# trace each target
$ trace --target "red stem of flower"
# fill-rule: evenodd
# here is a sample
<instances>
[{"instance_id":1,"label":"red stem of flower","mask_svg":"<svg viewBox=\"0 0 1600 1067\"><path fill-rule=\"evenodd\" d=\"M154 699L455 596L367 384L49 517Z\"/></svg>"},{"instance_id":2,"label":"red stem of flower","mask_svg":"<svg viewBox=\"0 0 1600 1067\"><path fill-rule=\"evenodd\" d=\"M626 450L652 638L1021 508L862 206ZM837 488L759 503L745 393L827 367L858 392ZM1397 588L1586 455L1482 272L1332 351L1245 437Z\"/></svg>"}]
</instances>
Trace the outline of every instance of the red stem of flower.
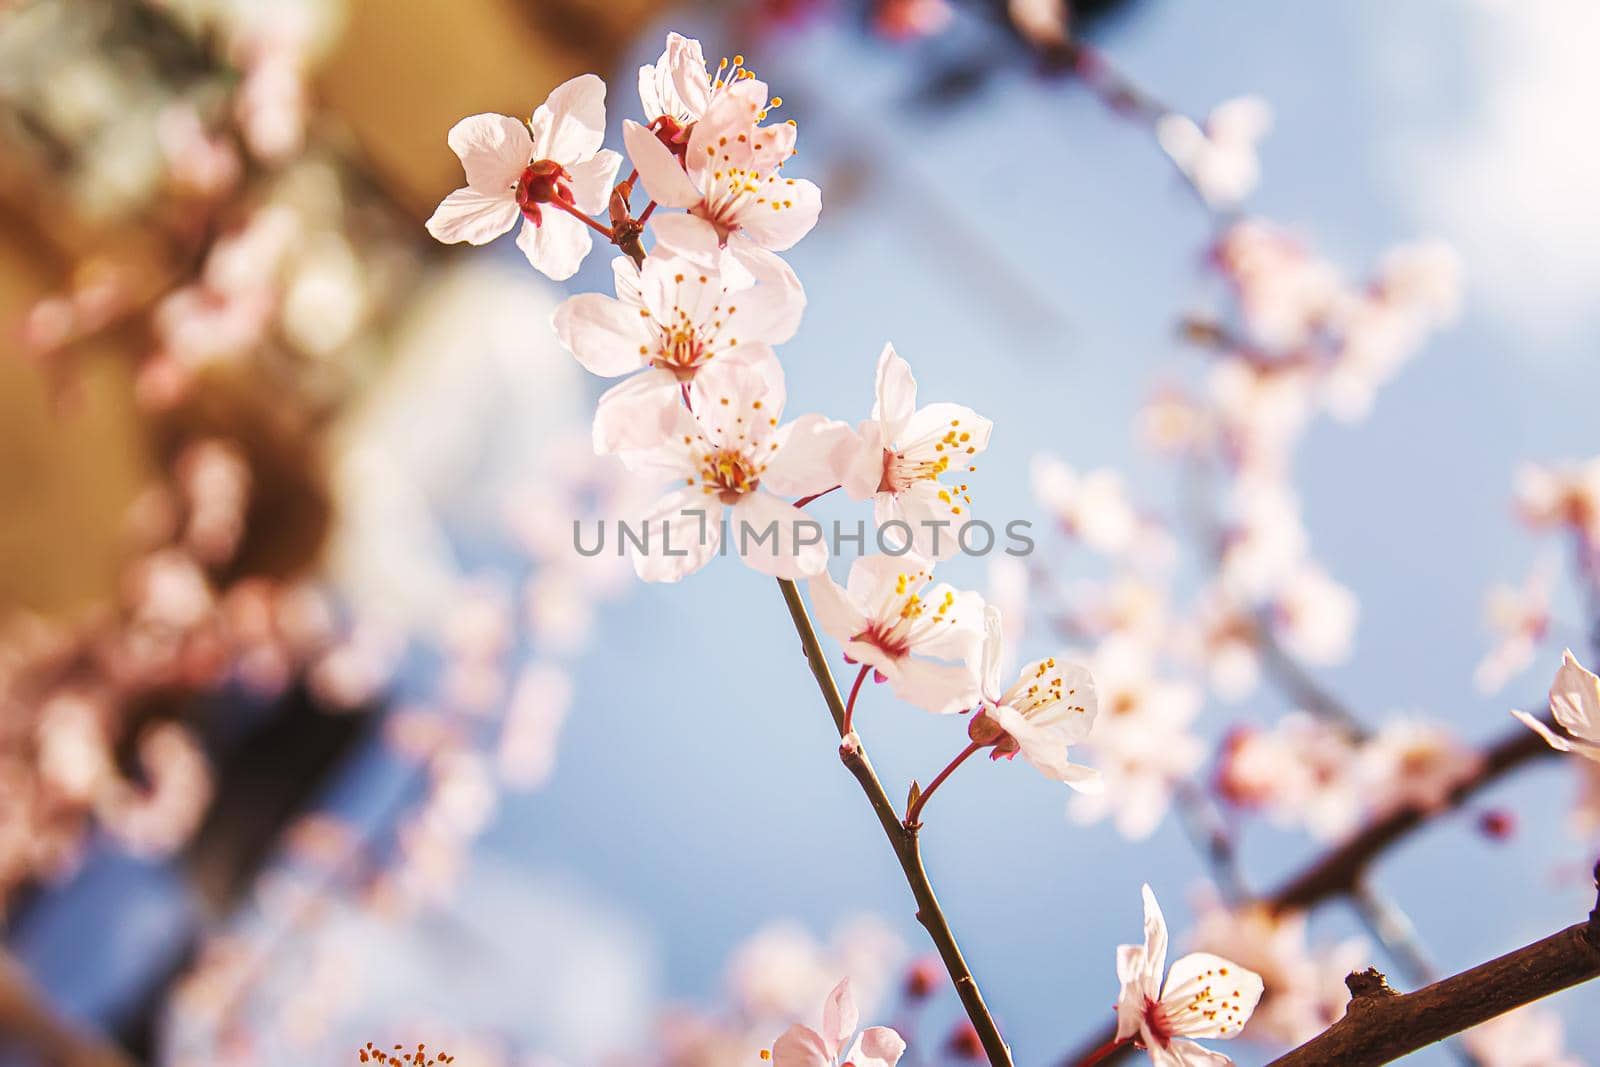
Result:
<instances>
[{"instance_id":1,"label":"red stem of flower","mask_svg":"<svg viewBox=\"0 0 1600 1067\"><path fill-rule=\"evenodd\" d=\"M1079 1062L1075 1067L1088 1067L1101 1062L1125 1045L1132 1041L1132 1037L1120 1039L1114 1038L1108 1041Z\"/></svg>"},{"instance_id":2,"label":"red stem of flower","mask_svg":"<svg viewBox=\"0 0 1600 1067\"><path fill-rule=\"evenodd\" d=\"M836 484L835 486L817 493L802 497L795 502L794 506L798 508L802 508L817 499L842 487Z\"/></svg>"},{"instance_id":3,"label":"red stem of flower","mask_svg":"<svg viewBox=\"0 0 1600 1067\"><path fill-rule=\"evenodd\" d=\"M853 727L853 714L857 698L864 682L872 669L870 665L863 664L850 692L845 710L841 734L849 734Z\"/></svg>"},{"instance_id":4,"label":"red stem of flower","mask_svg":"<svg viewBox=\"0 0 1600 1067\"><path fill-rule=\"evenodd\" d=\"M636 221L642 225L648 222L650 217L657 206L655 201L651 200L638 217Z\"/></svg>"},{"instance_id":5,"label":"red stem of flower","mask_svg":"<svg viewBox=\"0 0 1600 1067\"><path fill-rule=\"evenodd\" d=\"M692 414L693 410L689 385L686 381L680 384L681 395L684 405Z\"/></svg>"},{"instance_id":6,"label":"red stem of flower","mask_svg":"<svg viewBox=\"0 0 1600 1067\"><path fill-rule=\"evenodd\" d=\"M547 202L564 211L583 222L610 241L615 241L615 233L610 227L599 223L568 202L556 197Z\"/></svg>"},{"instance_id":7,"label":"red stem of flower","mask_svg":"<svg viewBox=\"0 0 1600 1067\"><path fill-rule=\"evenodd\" d=\"M985 746L974 740L931 780L929 784L918 796L916 801L907 812L904 824L909 828L920 826L920 815L928 800L943 783L961 764Z\"/></svg>"}]
</instances>

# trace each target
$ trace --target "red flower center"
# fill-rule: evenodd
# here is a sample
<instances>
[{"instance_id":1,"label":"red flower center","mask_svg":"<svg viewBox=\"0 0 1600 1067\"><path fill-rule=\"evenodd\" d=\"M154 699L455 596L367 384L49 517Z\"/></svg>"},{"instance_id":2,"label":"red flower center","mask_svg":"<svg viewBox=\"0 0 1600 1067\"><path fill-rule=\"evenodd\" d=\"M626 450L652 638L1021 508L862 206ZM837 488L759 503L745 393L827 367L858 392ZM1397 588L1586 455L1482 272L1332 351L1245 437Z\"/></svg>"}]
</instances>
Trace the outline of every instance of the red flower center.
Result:
<instances>
[{"instance_id":1,"label":"red flower center","mask_svg":"<svg viewBox=\"0 0 1600 1067\"><path fill-rule=\"evenodd\" d=\"M516 186L516 201L524 217L537 226L541 221L542 217L539 205L558 201L569 205L574 201L569 183L571 176L563 166L549 159L533 161L524 170Z\"/></svg>"},{"instance_id":2,"label":"red flower center","mask_svg":"<svg viewBox=\"0 0 1600 1067\"><path fill-rule=\"evenodd\" d=\"M1146 995L1144 1007L1144 1023L1147 1031L1160 1047L1167 1048L1174 1033L1171 1023L1161 1005Z\"/></svg>"},{"instance_id":3,"label":"red flower center","mask_svg":"<svg viewBox=\"0 0 1600 1067\"><path fill-rule=\"evenodd\" d=\"M662 115L651 124L651 130L660 142L673 153L681 165L686 165L689 137L693 124L684 125L671 116Z\"/></svg>"}]
</instances>

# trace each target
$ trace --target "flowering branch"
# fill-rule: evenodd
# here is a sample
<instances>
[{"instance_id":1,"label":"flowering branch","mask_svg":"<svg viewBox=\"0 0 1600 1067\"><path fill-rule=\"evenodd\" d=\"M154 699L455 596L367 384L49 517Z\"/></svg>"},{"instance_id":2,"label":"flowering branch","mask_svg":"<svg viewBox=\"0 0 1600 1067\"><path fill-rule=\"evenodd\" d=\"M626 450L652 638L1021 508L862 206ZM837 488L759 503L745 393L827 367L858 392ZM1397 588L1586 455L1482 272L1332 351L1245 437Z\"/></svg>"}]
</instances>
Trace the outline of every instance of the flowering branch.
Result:
<instances>
[{"instance_id":1,"label":"flowering branch","mask_svg":"<svg viewBox=\"0 0 1600 1067\"><path fill-rule=\"evenodd\" d=\"M921 860L917 828L904 824L877 776L857 735L846 731L845 706L795 582L779 579L778 583L810 667L841 736L840 758L863 790L893 848L917 905L916 917L931 937L992 1067L1012 1067L1013 1060L947 921Z\"/></svg>"},{"instance_id":2,"label":"flowering branch","mask_svg":"<svg viewBox=\"0 0 1600 1067\"><path fill-rule=\"evenodd\" d=\"M1327 899L1355 892L1371 863L1386 850L1426 823L1438 810L1428 811L1413 806L1402 808L1376 820L1294 876L1266 898L1267 906L1277 913L1306 910ZM1443 810L1459 808L1477 793L1519 767L1554 751L1536 734L1520 726L1485 749L1479 770L1458 784L1451 793Z\"/></svg>"},{"instance_id":3,"label":"flowering branch","mask_svg":"<svg viewBox=\"0 0 1600 1067\"><path fill-rule=\"evenodd\" d=\"M1351 975L1345 980L1353 995L1344 1016L1320 1036L1272 1062L1268 1067L1304 1067L1332 1063L1355 1067L1386 1063L1548 995L1600 977L1600 906L1599 902L1587 920L1513 952L1409 994L1397 994L1376 970Z\"/></svg>"},{"instance_id":4,"label":"flowering branch","mask_svg":"<svg viewBox=\"0 0 1600 1067\"><path fill-rule=\"evenodd\" d=\"M1512 771L1554 751L1535 732L1518 726L1484 750L1478 771L1458 784L1442 809L1425 810L1409 805L1376 820L1316 860L1277 888L1257 901L1274 914L1306 911L1337 896L1359 897L1365 893L1365 877L1372 864L1385 852L1444 811L1456 809ZM1103 1030L1060 1061L1060 1067L1085 1067L1092 1063L1114 1063L1135 1051L1129 1044L1108 1051L1104 1046L1114 1036ZM1469 1023L1455 1030L1440 1033L1425 1044L1475 1024ZM1520 1004L1554 992L1554 988L1529 996ZM1342 1060L1297 1060L1293 1063L1346 1062ZM1541 721L1550 722L1548 713Z\"/></svg>"}]
</instances>

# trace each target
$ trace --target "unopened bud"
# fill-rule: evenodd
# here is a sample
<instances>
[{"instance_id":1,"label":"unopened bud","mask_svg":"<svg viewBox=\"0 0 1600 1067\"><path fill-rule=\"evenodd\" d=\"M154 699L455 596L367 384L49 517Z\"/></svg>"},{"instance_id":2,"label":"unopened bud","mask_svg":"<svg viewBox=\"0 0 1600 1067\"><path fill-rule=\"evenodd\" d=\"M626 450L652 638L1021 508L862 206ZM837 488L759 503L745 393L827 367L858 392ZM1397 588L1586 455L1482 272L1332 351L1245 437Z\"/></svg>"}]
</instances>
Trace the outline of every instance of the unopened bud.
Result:
<instances>
[{"instance_id":1,"label":"unopened bud","mask_svg":"<svg viewBox=\"0 0 1600 1067\"><path fill-rule=\"evenodd\" d=\"M913 962L906 974L904 993L906 999L915 1002L923 1000L930 996L939 985L944 973L939 960L935 957L923 957Z\"/></svg>"},{"instance_id":2,"label":"unopened bud","mask_svg":"<svg viewBox=\"0 0 1600 1067\"><path fill-rule=\"evenodd\" d=\"M979 1036L970 1021L964 1019L955 1026L946 1043L946 1053L959 1060L979 1061L983 1056L983 1049Z\"/></svg>"},{"instance_id":3,"label":"unopened bud","mask_svg":"<svg viewBox=\"0 0 1600 1067\"><path fill-rule=\"evenodd\" d=\"M1482 813L1478 820L1478 829L1487 837L1496 841L1508 840L1516 831L1516 822L1514 814L1504 809L1490 809Z\"/></svg>"}]
</instances>

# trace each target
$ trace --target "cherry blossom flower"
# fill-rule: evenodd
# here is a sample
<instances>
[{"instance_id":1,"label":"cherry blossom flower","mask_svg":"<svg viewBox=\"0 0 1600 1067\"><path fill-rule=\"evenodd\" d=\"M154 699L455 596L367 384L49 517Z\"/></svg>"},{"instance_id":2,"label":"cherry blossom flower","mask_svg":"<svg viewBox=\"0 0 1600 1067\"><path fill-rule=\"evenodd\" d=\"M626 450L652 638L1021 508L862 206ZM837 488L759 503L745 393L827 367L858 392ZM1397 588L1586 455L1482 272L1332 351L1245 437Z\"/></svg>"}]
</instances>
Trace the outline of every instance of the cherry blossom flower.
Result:
<instances>
[{"instance_id":1,"label":"cherry blossom flower","mask_svg":"<svg viewBox=\"0 0 1600 1067\"><path fill-rule=\"evenodd\" d=\"M977 671L984 638L985 608L977 593L957 591L944 582L929 588L932 564L912 552L901 556L877 555L862 557L853 564L844 589L825 573L809 582L812 601L822 629L843 644L847 659L873 668L903 700L932 712L946 714L969 709L982 693Z\"/></svg>"},{"instance_id":2,"label":"cherry blossom flower","mask_svg":"<svg viewBox=\"0 0 1600 1067\"><path fill-rule=\"evenodd\" d=\"M656 63L642 65L639 71L638 88L647 124L666 140L675 141L704 115L718 86L708 72L701 43L676 32L669 32L663 52Z\"/></svg>"},{"instance_id":3,"label":"cherry blossom flower","mask_svg":"<svg viewBox=\"0 0 1600 1067\"><path fill-rule=\"evenodd\" d=\"M553 772L559 735L572 704L573 682L566 672L553 664L537 662L522 670L512 687L496 756L499 775L502 781L522 790L533 790L543 786Z\"/></svg>"},{"instance_id":4,"label":"cherry blossom flower","mask_svg":"<svg viewBox=\"0 0 1600 1067\"><path fill-rule=\"evenodd\" d=\"M1116 969L1122 986L1117 1005L1117 1041L1139 1040L1159 1067L1220 1067L1232 1061L1197 1044L1190 1038L1234 1038L1240 1033L1264 993L1261 976L1229 960L1206 952L1187 955L1176 961L1164 980L1169 935L1163 914L1149 885L1143 886L1145 944L1119 946Z\"/></svg>"},{"instance_id":5,"label":"cherry blossom flower","mask_svg":"<svg viewBox=\"0 0 1600 1067\"><path fill-rule=\"evenodd\" d=\"M1064 532L1100 552L1117 555L1127 551L1138 534L1141 519L1128 497L1120 474L1108 469L1079 473L1056 456L1042 453L1034 457L1029 468L1034 500L1055 518Z\"/></svg>"},{"instance_id":6,"label":"cherry blossom flower","mask_svg":"<svg viewBox=\"0 0 1600 1067\"><path fill-rule=\"evenodd\" d=\"M857 426L857 442L842 484L852 499L873 501L875 522L881 527L896 521L910 526L910 545L915 552L933 559L949 558L959 550L957 530L967 519L967 485L959 479L975 470L972 459L987 447L993 423L963 405L941 402L917 408L917 384L908 364L890 344L883 349L877 367L875 403L870 418ZM958 480L948 484L941 479L948 473Z\"/></svg>"},{"instance_id":7,"label":"cherry blossom flower","mask_svg":"<svg viewBox=\"0 0 1600 1067\"><path fill-rule=\"evenodd\" d=\"M1475 668L1474 679L1479 691L1487 695L1497 692L1532 664L1539 646L1548 632L1551 622L1551 588L1554 577L1550 559L1537 563L1520 585L1498 584L1489 591L1485 611L1488 627L1498 639Z\"/></svg>"},{"instance_id":8,"label":"cherry blossom flower","mask_svg":"<svg viewBox=\"0 0 1600 1067\"><path fill-rule=\"evenodd\" d=\"M1099 775L1094 769L1069 762L1068 749L1088 737L1098 711L1093 680L1084 667L1049 657L1024 665L1015 684L1002 691L1001 675L1004 643L1000 612L991 606L986 612L986 638L983 655L983 705L968 725L971 740L991 747L991 759L1014 758L1018 753L1047 777L1088 793L1103 788Z\"/></svg>"},{"instance_id":9,"label":"cherry blossom flower","mask_svg":"<svg viewBox=\"0 0 1600 1067\"><path fill-rule=\"evenodd\" d=\"M588 226L572 212L592 216L605 210L621 159L619 153L601 148L605 126L605 82L587 73L559 85L526 124L508 116L482 113L460 120L449 133L448 143L462 161L468 184L445 197L426 224L430 234L444 242L483 245L514 228L519 216L524 222L516 242L534 267L556 281L572 277L593 245Z\"/></svg>"},{"instance_id":10,"label":"cherry blossom flower","mask_svg":"<svg viewBox=\"0 0 1600 1067\"><path fill-rule=\"evenodd\" d=\"M1087 743L1106 784L1103 793L1074 795L1068 810L1077 821L1087 823L1109 816L1119 833L1134 841L1149 837L1166 814L1174 786L1197 769L1205 757L1204 745L1187 729L1201 707L1200 692L1190 683L1158 676L1148 647L1125 635L1116 635L1101 643L1088 663L1095 682L1099 708L1095 728Z\"/></svg>"},{"instance_id":11,"label":"cherry blossom flower","mask_svg":"<svg viewBox=\"0 0 1600 1067\"><path fill-rule=\"evenodd\" d=\"M1291 655L1304 662L1320 666L1336 664L1349 658L1359 609L1356 597L1349 589L1335 581L1315 564L1305 562L1296 567L1278 587L1267 611L1277 638Z\"/></svg>"},{"instance_id":12,"label":"cherry blossom flower","mask_svg":"<svg viewBox=\"0 0 1600 1067\"><path fill-rule=\"evenodd\" d=\"M1216 695L1228 702L1240 701L1256 688L1260 675L1260 629L1249 607L1220 583L1212 583L1201 591L1186 625L1181 628L1179 649L1205 669L1207 682Z\"/></svg>"},{"instance_id":13,"label":"cherry blossom flower","mask_svg":"<svg viewBox=\"0 0 1600 1067\"><path fill-rule=\"evenodd\" d=\"M1303 827L1320 840L1340 839L1358 824L1364 808L1362 779L1357 772L1358 751L1345 730L1306 712L1295 710L1282 718L1269 729L1246 727L1234 732L1225 744L1216 779L1219 794L1237 806L1265 811L1277 825Z\"/></svg>"},{"instance_id":14,"label":"cherry blossom flower","mask_svg":"<svg viewBox=\"0 0 1600 1067\"><path fill-rule=\"evenodd\" d=\"M1540 530L1564 527L1591 543L1600 540L1600 457L1581 462L1572 462L1555 465L1525 464L1517 472L1515 496L1518 514L1531 529Z\"/></svg>"},{"instance_id":15,"label":"cherry blossom flower","mask_svg":"<svg viewBox=\"0 0 1600 1067\"><path fill-rule=\"evenodd\" d=\"M1076 631L1099 640L1121 634L1135 644L1152 645L1167 638L1171 627L1168 594L1165 584L1134 575L1120 575L1104 582L1079 582L1070 587L1065 599L1073 608L1065 621Z\"/></svg>"},{"instance_id":16,"label":"cherry blossom flower","mask_svg":"<svg viewBox=\"0 0 1600 1067\"><path fill-rule=\"evenodd\" d=\"M1571 651L1567 649L1549 692L1549 705L1556 721L1570 736L1558 734L1532 715L1522 711L1512 711L1514 716L1545 739L1553 749L1566 753L1574 753L1600 763L1600 679L1581 665Z\"/></svg>"},{"instance_id":17,"label":"cherry blossom flower","mask_svg":"<svg viewBox=\"0 0 1600 1067\"><path fill-rule=\"evenodd\" d=\"M778 252L789 248L813 228L821 208L821 190L809 180L783 177L781 167L794 154L796 130L793 124L760 125L769 107L766 83L747 77L716 93L702 116L693 126L680 156L648 128L630 120L624 124L624 142L648 194L662 206L685 209L714 226L723 243L740 244L747 242Z\"/></svg>"},{"instance_id":18,"label":"cherry blossom flower","mask_svg":"<svg viewBox=\"0 0 1600 1067\"><path fill-rule=\"evenodd\" d=\"M1213 258L1235 288L1251 338L1270 350L1279 351L1294 349L1306 343L1331 313L1344 288L1337 272L1330 264L1311 255L1299 241L1271 224L1258 219L1245 219L1228 228L1213 250Z\"/></svg>"},{"instance_id":19,"label":"cherry blossom flower","mask_svg":"<svg viewBox=\"0 0 1600 1067\"><path fill-rule=\"evenodd\" d=\"M1362 747L1359 758L1367 810L1377 814L1408 807L1429 811L1445 806L1457 787L1480 770L1482 757L1441 725L1408 718L1389 720Z\"/></svg>"},{"instance_id":20,"label":"cherry blossom flower","mask_svg":"<svg viewBox=\"0 0 1600 1067\"><path fill-rule=\"evenodd\" d=\"M573 296L558 306L553 319L557 336L587 370L609 378L648 368L606 392L600 401L593 428L594 448L601 453L650 447L664 438L676 422L682 387L714 359L750 363L772 359L770 346L792 338L804 306L803 291L784 284L760 284L731 288L719 266L704 266L678 256L656 253L637 268L626 256L613 260L617 298L591 292Z\"/></svg>"},{"instance_id":21,"label":"cherry blossom flower","mask_svg":"<svg viewBox=\"0 0 1600 1067\"><path fill-rule=\"evenodd\" d=\"M840 458L852 437L849 426L809 415L783 426L778 426L786 396L782 371L771 356L757 365L716 364L699 371L690 389L691 406L677 407L674 427L657 448L619 453L624 463L637 472L670 476L683 485L659 499L643 520L645 544L631 548L636 572L646 581L676 581L704 566L724 545L721 528L724 510L731 512L730 537L743 562L764 573L795 580L822 572L828 556L820 526L799 509L772 494L800 495L819 492L837 483Z\"/></svg>"},{"instance_id":22,"label":"cherry blossom flower","mask_svg":"<svg viewBox=\"0 0 1600 1067\"><path fill-rule=\"evenodd\" d=\"M1230 909L1212 891L1198 900L1196 918L1187 940L1193 949L1221 952L1261 976L1266 991L1246 1025L1245 1034L1249 1038L1293 1046L1312 1039L1342 1017L1350 996L1343 977L1365 966L1371 958L1371 947L1359 937L1313 946L1308 941L1306 914L1300 912L1278 913L1259 903Z\"/></svg>"},{"instance_id":23,"label":"cherry blossom flower","mask_svg":"<svg viewBox=\"0 0 1600 1067\"><path fill-rule=\"evenodd\" d=\"M1258 479L1284 477L1290 449L1302 433L1310 417L1316 381L1311 365L1297 361L1263 361L1235 358L1218 359L1208 377L1207 387L1227 453L1235 468Z\"/></svg>"},{"instance_id":24,"label":"cherry blossom flower","mask_svg":"<svg viewBox=\"0 0 1600 1067\"><path fill-rule=\"evenodd\" d=\"M1226 101L1216 107L1207 118L1204 128L1186 116L1175 113L1164 114L1156 123L1157 140L1209 207L1221 210L1232 209L1253 192L1259 180L1260 168L1255 145L1270 128L1272 120L1270 107L1258 97L1246 96Z\"/></svg>"},{"instance_id":25,"label":"cherry blossom flower","mask_svg":"<svg viewBox=\"0 0 1600 1067\"><path fill-rule=\"evenodd\" d=\"M850 985L850 979L844 978L831 992L824 1004L821 1033L798 1023L783 1034L773 1046L770 1057L774 1067L837 1067L841 1062L840 1053L857 1029L859 1013ZM885 1027L871 1027L861 1032L844 1056L842 1062L853 1067L895 1067L906 1048L905 1042L895 1030Z\"/></svg>"},{"instance_id":26,"label":"cherry blossom flower","mask_svg":"<svg viewBox=\"0 0 1600 1067\"><path fill-rule=\"evenodd\" d=\"M1303 524L1298 500L1287 486L1274 483L1254 483L1235 486L1233 516L1224 533L1218 566L1219 582L1232 593L1257 601L1268 598L1302 565L1308 549L1309 539Z\"/></svg>"},{"instance_id":27,"label":"cherry blossom flower","mask_svg":"<svg viewBox=\"0 0 1600 1067\"><path fill-rule=\"evenodd\" d=\"M896 976L907 948L882 920L863 914L836 925L825 942L799 923L788 921L771 922L744 940L729 957L724 980L737 1014L760 1025L780 1025L805 1012L836 985L838 974L849 973L856 1000L868 1009L880 1002Z\"/></svg>"}]
</instances>

